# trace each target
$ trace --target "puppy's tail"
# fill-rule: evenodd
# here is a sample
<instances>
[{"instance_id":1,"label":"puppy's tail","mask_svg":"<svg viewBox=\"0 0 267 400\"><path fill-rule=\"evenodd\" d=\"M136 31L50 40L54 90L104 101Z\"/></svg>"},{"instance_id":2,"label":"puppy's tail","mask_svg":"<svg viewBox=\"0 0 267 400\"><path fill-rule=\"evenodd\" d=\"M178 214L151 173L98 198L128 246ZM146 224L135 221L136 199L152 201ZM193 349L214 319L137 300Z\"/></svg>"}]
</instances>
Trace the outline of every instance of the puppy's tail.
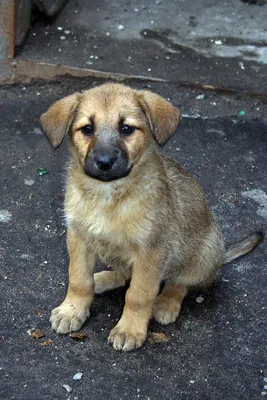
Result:
<instances>
[{"instance_id":1,"label":"puppy's tail","mask_svg":"<svg viewBox=\"0 0 267 400\"><path fill-rule=\"evenodd\" d=\"M262 242L264 238L264 234L261 232L255 232L238 242L226 248L226 250L223 264L227 264L236 259L239 258L248 253L254 249Z\"/></svg>"}]
</instances>

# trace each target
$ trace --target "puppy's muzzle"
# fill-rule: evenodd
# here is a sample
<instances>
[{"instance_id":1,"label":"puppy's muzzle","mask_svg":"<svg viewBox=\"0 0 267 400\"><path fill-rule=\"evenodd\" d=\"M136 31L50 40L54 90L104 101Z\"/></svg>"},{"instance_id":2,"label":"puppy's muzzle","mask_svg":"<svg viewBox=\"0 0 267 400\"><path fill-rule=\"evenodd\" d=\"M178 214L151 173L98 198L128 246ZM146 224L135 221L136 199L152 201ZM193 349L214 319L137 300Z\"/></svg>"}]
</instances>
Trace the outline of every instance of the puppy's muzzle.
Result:
<instances>
[{"instance_id":1,"label":"puppy's muzzle","mask_svg":"<svg viewBox=\"0 0 267 400\"><path fill-rule=\"evenodd\" d=\"M101 151L97 150L98 151L93 151L93 155L94 161L96 164L99 170L103 171L107 171L111 169L114 164L115 163L116 163L118 156L118 149L114 148L113 148L109 150L111 151L105 152Z\"/></svg>"},{"instance_id":2,"label":"puppy's muzzle","mask_svg":"<svg viewBox=\"0 0 267 400\"><path fill-rule=\"evenodd\" d=\"M131 168L129 167L128 162L128 158L126 153L117 147L113 145L108 146L104 146L98 145L88 155L85 164L84 170L87 175L96 179L107 182L124 177L129 174Z\"/></svg>"}]
</instances>

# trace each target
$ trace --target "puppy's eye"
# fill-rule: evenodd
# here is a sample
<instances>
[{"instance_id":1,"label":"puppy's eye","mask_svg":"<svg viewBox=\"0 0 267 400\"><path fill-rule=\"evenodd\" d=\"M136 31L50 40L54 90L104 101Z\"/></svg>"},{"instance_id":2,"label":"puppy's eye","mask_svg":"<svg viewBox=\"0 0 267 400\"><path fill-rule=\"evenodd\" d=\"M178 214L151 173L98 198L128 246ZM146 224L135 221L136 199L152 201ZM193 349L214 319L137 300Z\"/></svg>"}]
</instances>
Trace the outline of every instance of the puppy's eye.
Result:
<instances>
[{"instance_id":1,"label":"puppy's eye","mask_svg":"<svg viewBox=\"0 0 267 400\"><path fill-rule=\"evenodd\" d=\"M81 128L82 133L86 136L90 136L89 137L93 135L93 126L91 125L87 125Z\"/></svg>"},{"instance_id":2,"label":"puppy's eye","mask_svg":"<svg viewBox=\"0 0 267 400\"><path fill-rule=\"evenodd\" d=\"M136 128L128 125L122 124L120 127L120 133L123 135L128 136L134 133L135 129Z\"/></svg>"}]
</instances>

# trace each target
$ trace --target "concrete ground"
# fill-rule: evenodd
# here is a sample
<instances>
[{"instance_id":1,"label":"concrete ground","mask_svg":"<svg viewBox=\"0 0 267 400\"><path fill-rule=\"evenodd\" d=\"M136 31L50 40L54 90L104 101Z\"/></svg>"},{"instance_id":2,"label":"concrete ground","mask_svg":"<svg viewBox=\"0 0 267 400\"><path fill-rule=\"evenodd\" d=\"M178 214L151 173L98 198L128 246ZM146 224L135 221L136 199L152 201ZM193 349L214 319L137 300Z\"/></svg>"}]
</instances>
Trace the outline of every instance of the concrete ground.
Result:
<instances>
[{"instance_id":1,"label":"concrete ground","mask_svg":"<svg viewBox=\"0 0 267 400\"><path fill-rule=\"evenodd\" d=\"M147 76L179 82L188 82L192 84L206 84L224 88L266 94L267 88L266 78L267 70L267 29L266 25L267 5L249 5L239 0L230 1L196 0L159 1L151 0L123 1L93 0L88 1L78 0L69 2L58 17L50 24L46 19L38 20L29 33L28 40L18 59L60 64L103 71Z\"/></svg>"},{"instance_id":2,"label":"concrete ground","mask_svg":"<svg viewBox=\"0 0 267 400\"><path fill-rule=\"evenodd\" d=\"M107 343L108 332L116 324L123 306L125 290L121 289L96 297L93 304L91 318L83 327L86 337L81 343L68 336L60 336L51 331L49 320L50 310L62 301L66 291L68 260L65 241L66 232L63 219L64 171L68 156L67 142L56 151L51 150L40 129L39 117L53 101L68 94L95 86L104 81L92 77L78 79L68 76L49 81L41 80L13 85L0 86L1 125L0 174L2 192L0 210L0 294L1 314L0 399L138 399L255 400L267 396L266 313L267 305L267 249L264 241L253 253L223 268L213 286L205 291L190 293L185 299L179 320L175 324L164 327L152 320L149 329L149 339L142 349L127 354L116 352ZM157 54L151 42L142 38L143 53L133 65L135 69L127 68L123 49L129 49L129 37L135 39L134 30L147 29L141 17L139 29L134 18L123 19L130 9L139 8L130 15L141 14L141 5L136 2L127 2L127 12L117 3L97 2L112 17L109 7L116 9L115 27L120 23L131 27L128 39L116 38L120 51L94 67L100 70L140 74L147 76L144 80L134 79L124 82L136 88L148 88L164 96L182 108L184 119L179 129L163 150L175 158L198 179L206 194L209 205L224 234L226 243L230 243L255 230L267 231L267 196L266 89L259 75L252 76L253 66L263 72L267 66L255 59L245 62L244 58L230 58L228 53L220 59L223 64L227 60L229 71L227 75L219 75L211 68L208 74L205 63L216 63L217 53L210 52L207 58L199 47L194 50L206 75L193 70L191 58L173 58L168 69L163 63L155 64L158 77L167 77L168 82L157 82L150 80L146 57ZM76 49L72 42L60 60L50 59L45 51L47 44L57 40L49 33L42 38L43 29L58 35L57 27L72 30L77 29L76 35L93 35L94 29L111 34L102 36L101 42L109 55L110 38L114 33L109 19L97 19L97 7L92 2L70 1L59 17L50 24L46 21L37 22L32 33L40 34L39 41L34 45L35 36L30 35L19 57L44 62L60 62L64 64L79 67L85 58L74 56ZM150 19L161 24L162 29L172 29L170 15L177 15L183 25L183 16L197 13L191 2L167 1L153 5L154 9L159 6L162 12ZM267 11L267 6L248 5L236 0L230 7L260 16ZM227 3L203 1L205 16L217 3L217 23L227 10ZM198 82L216 84L220 88L230 88L228 93L199 87ZM204 18L203 27L207 26L206 34L197 32L198 37L217 37ZM179 59L184 69L179 78L180 84L168 74L180 68ZM46 337L33 339L27 331L41 329ZM252 23L250 30L254 41L265 41L266 37L254 36L257 30ZM189 39L184 26L180 37L181 45L186 46ZM152 344L153 333L162 333L161 337L167 340ZM47 168L48 174L39 177L37 168ZM86 25L85 8L93 23ZM248 32L247 21L245 17L240 26ZM83 373L80 380L72 379L77 372ZM243 79L236 78L237 64ZM217 39L223 41L226 34L224 30ZM242 83L247 90L238 94ZM181 85L181 81L191 81L191 85ZM69 24L63 25L64 18L68 18ZM153 9L147 3L146 12ZM245 71L240 67L239 62L244 63Z\"/></svg>"}]
</instances>

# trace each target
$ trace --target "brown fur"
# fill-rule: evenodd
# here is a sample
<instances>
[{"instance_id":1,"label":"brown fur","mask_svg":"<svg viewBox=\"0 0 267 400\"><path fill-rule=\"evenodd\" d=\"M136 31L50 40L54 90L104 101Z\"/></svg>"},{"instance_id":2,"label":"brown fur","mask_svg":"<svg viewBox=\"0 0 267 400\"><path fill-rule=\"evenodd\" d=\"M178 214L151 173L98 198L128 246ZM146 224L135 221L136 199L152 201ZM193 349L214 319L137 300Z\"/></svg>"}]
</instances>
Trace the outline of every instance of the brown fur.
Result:
<instances>
[{"instance_id":1,"label":"brown fur","mask_svg":"<svg viewBox=\"0 0 267 400\"><path fill-rule=\"evenodd\" d=\"M153 314L157 320L163 324L174 322L178 316L183 299L190 288L207 285L212 282L224 261L225 253L222 236L207 207L204 196L197 182L173 160L159 153L156 147L155 140L162 145L174 133L180 121L180 111L158 95L147 91L137 91L125 86L116 84L107 84L79 94L75 94L57 102L40 118L44 131L54 147L58 146L67 132L70 136L72 159L69 165L65 203L65 211L68 228L68 247L70 259L68 293L62 304L52 311L51 320L53 329L60 333L66 333L80 328L87 318L94 293L99 293L124 285L127 279L132 281L126 295L125 306L120 320L109 336L109 341L115 349L128 351L141 346L146 339L148 323ZM127 155L132 169L127 176L107 183L84 174L85 159L94 148L99 138L105 139L112 136ZM121 138L118 132L118 125L121 118L128 124L137 128L132 135ZM98 256L115 270L92 274ZM96 129L93 137L87 137L80 130L92 120ZM259 241L254 239L254 244L239 252L230 252L240 256L254 247ZM165 280L165 286L161 294L157 296L161 280Z\"/></svg>"}]
</instances>

